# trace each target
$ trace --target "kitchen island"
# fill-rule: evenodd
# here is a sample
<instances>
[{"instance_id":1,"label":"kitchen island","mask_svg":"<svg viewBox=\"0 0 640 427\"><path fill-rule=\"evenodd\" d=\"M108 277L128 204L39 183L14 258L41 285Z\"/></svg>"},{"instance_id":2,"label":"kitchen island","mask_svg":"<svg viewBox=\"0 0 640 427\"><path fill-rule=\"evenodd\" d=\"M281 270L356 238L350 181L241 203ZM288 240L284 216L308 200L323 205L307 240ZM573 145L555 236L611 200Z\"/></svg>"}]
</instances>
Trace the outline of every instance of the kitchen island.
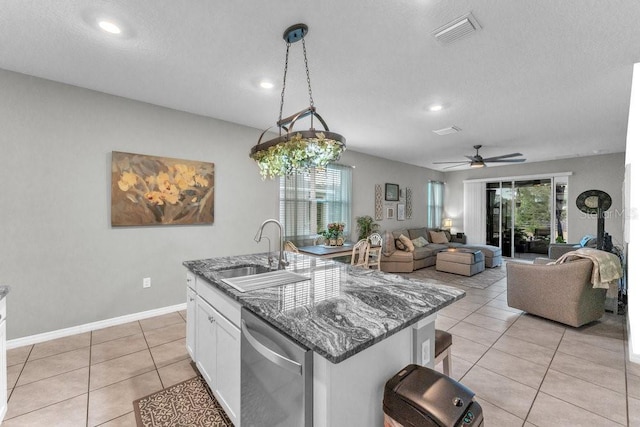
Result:
<instances>
[{"instance_id":1,"label":"kitchen island","mask_svg":"<svg viewBox=\"0 0 640 427\"><path fill-rule=\"evenodd\" d=\"M187 269L188 316L187 325L187 348L214 393L236 425L240 425L240 308L246 309L298 345L313 351L312 388L313 425L317 427L346 425L355 426L382 425L382 395L385 382L408 363L433 364L435 312L463 297L465 292L454 288L426 283L372 270L363 269L300 254L289 254L287 270L301 275L308 280L242 293L225 283L220 271L244 266L267 265L267 253L183 262Z\"/></svg>"}]
</instances>

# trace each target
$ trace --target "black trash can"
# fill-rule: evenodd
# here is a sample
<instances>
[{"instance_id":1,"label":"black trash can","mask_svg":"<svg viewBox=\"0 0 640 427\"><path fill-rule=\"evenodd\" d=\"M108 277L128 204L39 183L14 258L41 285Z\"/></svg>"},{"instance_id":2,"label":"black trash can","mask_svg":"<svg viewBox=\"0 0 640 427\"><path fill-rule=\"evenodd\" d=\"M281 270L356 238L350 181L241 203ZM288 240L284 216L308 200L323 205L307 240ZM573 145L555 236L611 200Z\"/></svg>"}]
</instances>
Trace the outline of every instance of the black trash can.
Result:
<instances>
[{"instance_id":1,"label":"black trash can","mask_svg":"<svg viewBox=\"0 0 640 427\"><path fill-rule=\"evenodd\" d=\"M386 382L384 391L383 408L385 416L385 427L474 427L483 426L483 416L481 406L473 399L474 393L463 385L447 376L428 368L412 364L407 366Z\"/></svg>"}]
</instances>

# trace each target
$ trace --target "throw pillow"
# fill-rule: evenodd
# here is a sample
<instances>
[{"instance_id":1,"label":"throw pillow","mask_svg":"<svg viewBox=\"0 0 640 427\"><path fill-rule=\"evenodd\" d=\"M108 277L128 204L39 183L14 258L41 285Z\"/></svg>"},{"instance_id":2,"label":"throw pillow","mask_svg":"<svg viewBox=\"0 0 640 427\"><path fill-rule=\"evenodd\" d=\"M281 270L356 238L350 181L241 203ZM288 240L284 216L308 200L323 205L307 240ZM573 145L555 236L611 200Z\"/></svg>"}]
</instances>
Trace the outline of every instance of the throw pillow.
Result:
<instances>
[{"instance_id":1,"label":"throw pillow","mask_svg":"<svg viewBox=\"0 0 640 427\"><path fill-rule=\"evenodd\" d=\"M383 233L382 246L382 254L386 256L391 256L396 249L395 244L395 240L393 235L390 231L386 231Z\"/></svg>"},{"instance_id":2,"label":"throw pillow","mask_svg":"<svg viewBox=\"0 0 640 427\"><path fill-rule=\"evenodd\" d=\"M430 231L430 237L432 242L436 244L445 244L449 243L444 232L442 231L437 232L433 231Z\"/></svg>"},{"instance_id":3,"label":"throw pillow","mask_svg":"<svg viewBox=\"0 0 640 427\"><path fill-rule=\"evenodd\" d=\"M424 237L420 236L418 238L414 239L411 240L415 247L423 247L427 245L429 243Z\"/></svg>"},{"instance_id":4,"label":"throw pillow","mask_svg":"<svg viewBox=\"0 0 640 427\"><path fill-rule=\"evenodd\" d=\"M409 252L413 252L415 248L412 242L409 238L402 234L403 235L400 235L399 239L406 248L405 250Z\"/></svg>"}]
</instances>

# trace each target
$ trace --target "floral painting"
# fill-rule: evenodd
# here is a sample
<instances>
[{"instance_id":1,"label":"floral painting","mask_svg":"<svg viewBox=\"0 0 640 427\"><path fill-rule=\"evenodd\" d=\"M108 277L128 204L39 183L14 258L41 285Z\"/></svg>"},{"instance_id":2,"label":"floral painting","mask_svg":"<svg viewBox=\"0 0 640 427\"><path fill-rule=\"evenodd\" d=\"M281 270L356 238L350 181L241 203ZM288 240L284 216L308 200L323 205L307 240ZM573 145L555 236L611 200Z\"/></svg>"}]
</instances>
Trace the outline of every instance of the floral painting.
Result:
<instances>
[{"instance_id":1,"label":"floral painting","mask_svg":"<svg viewBox=\"0 0 640 427\"><path fill-rule=\"evenodd\" d=\"M173 225L178 224L212 224L214 219L214 163L202 162L113 151L112 157L111 200L111 226Z\"/></svg>"}]
</instances>

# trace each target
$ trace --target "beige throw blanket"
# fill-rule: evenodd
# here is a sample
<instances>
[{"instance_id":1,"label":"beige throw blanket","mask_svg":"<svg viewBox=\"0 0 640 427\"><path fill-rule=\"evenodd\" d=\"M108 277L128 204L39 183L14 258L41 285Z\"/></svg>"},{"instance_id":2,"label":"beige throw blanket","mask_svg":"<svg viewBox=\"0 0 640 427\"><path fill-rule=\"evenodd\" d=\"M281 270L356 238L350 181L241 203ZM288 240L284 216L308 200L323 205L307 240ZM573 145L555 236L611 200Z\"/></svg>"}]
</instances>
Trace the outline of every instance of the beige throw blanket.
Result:
<instances>
[{"instance_id":1,"label":"beige throw blanket","mask_svg":"<svg viewBox=\"0 0 640 427\"><path fill-rule=\"evenodd\" d=\"M585 258L593 261L593 266L591 282L594 288L602 288L609 289L608 296L617 296L618 286L618 280L622 277L623 273L621 265L618 257L612 253L590 248L580 248L576 250L568 252L556 260L555 264L562 263L580 258Z\"/></svg>"}]
</instances>

